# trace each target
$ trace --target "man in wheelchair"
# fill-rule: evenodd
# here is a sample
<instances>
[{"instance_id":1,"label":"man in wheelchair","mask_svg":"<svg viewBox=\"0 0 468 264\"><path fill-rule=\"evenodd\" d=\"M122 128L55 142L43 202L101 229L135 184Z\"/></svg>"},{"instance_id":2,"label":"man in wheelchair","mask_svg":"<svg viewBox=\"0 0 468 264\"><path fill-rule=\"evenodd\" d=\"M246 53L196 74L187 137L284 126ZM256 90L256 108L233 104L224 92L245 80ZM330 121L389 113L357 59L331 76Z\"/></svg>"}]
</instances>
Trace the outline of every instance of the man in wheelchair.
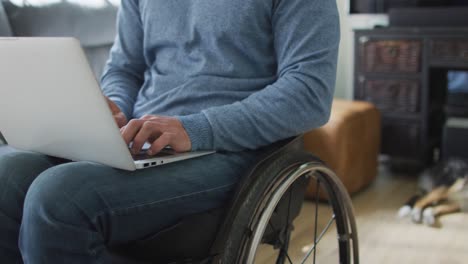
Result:
<instances>
[{"instance_id":1,"label":"man in wheelchair","mask_svg":"<svg viewBox=\"0 0 468 264\"><path fill-rule=\"evenodd\" d=\"M334 88L339 35L338 15L335 0L219 0L197 1L193 0L153 1L123 0L118 17L118 33L101 81L102 89L125 140L133 143L133 152L139 152L144 142L151 142L148 155L154 155L167 145L178 151L217 150L216 154L133 172L128 172L89 162L68 162L35 153L15 151L0 156L0 263L118 263L110 248L150 239L184 217L222 207L230 198L241 177L270 149L266 146L323 125L328 120Z\"/></svg>"}]
</instances>

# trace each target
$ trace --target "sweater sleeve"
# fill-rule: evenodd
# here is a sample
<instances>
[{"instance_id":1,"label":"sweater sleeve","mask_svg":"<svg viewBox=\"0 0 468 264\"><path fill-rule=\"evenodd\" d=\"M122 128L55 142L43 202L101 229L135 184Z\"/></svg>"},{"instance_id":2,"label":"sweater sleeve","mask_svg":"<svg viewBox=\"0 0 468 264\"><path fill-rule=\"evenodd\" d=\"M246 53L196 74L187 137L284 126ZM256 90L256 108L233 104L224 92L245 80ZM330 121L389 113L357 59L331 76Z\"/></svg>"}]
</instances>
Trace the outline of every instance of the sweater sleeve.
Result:
<instances>
[{"instance_id":1,"label":"sweater sleeve","mask_svg":"<svg viewBox=\"0 0 468 264\"><path fill-rule=\"evenodd\" d=\"M179 117L192 141L192 150L211 149L237 151L245 149L254 149L288 137L294 136L325 124L329 118L335 83L340 30L338 13L335 1L325 0L276 0L272 16L272 23L277 63L277 81L243 100L232 104L210 108L196 114Z\"/></svg>"},{"instance_id":2,"label":"sweater sleeve","mask_svg":"<svg viewBox=\"0 0 468 264\"><path fill-rule=\"evenodd\" d=\"M113 46L110 52L110 56L101 79L101 86L104 94L117 104L128 119L132 118L133 107L135 103L138 92L142 85L144 78L144 73L146 65L143 53L143 31L139 7L139 1L135 0L123 0L118 13L117 24L117 35Z\"/></svg>"}]
</instances>

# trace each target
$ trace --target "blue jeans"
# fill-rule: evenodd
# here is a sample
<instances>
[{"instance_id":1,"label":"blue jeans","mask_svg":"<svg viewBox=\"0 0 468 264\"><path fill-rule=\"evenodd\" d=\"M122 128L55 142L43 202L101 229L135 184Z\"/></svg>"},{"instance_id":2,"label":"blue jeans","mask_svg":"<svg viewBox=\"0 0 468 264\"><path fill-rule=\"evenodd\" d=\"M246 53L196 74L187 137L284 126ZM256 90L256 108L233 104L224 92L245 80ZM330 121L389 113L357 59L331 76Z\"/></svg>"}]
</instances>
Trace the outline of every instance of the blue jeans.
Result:
<instances>
[{"instance_id":1,"label":"blue jeans","mask_svg":"<svg viewBox=\"0 0 468 264\"><path fill-rule=\"evenodd\" d=\"M5 264L22 263L66 264L81 263L113 263L114 258L107 248L116 245L145 238L176 222L183 216L223 206L240 177L255 162L256 152L228 153L220 153L133 172L124 171L89 162L74 162L64 163L60 160L36 153L14 151L0 156L0 262Z\"/></svg>"}]
</instances>

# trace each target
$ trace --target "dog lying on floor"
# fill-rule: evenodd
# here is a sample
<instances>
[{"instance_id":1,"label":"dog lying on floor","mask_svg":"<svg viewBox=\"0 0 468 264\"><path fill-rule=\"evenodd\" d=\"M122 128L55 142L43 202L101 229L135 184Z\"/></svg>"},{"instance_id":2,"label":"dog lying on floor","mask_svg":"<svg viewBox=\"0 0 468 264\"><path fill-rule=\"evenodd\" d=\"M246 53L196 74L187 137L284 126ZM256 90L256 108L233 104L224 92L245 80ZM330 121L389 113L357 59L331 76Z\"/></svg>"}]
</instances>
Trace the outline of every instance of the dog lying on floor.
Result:
<instances>
[{"instance_id":1,"label":"dog lying on floor","mask_svg":"<svg viewBox=\"0 0 468 264\"><path fill-rule=\"evenodd\" d=\"M445 161L440 162L434 166L424 171L419 178L419 186L422 192L413 197L399 210L398 215L401 218L411 216L412 221L418 223L423 222L430 226L436 225L436 217L446 214L462 211L468 213L468 162L460 159L450 159Z\"/></svg>"}]
</instances>

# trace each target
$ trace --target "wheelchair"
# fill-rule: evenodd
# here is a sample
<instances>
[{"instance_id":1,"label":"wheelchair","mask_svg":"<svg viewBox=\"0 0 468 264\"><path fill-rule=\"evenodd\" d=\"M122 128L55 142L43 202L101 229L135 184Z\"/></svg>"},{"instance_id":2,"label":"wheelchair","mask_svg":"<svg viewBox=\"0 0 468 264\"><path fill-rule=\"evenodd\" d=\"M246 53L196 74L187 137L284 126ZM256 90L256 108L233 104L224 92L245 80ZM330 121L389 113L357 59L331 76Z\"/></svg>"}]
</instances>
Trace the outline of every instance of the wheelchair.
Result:
<instances>
[{"instance_id":1,"label":"wheelchair","mask_svg":"<svg viewBox=\"0 0 468 264\"><path fill-rule=\"evenodd\" d=\"M141 263L196 263L251 264L258 263L256 257L264 247L275 253L269 263L316 263L316 256L321 239L331 226L335 225L336 234L335 238L336 249L332 249L339 263L359 263L358 237L352 204L349 195L338 177L317 158L303 149L302 136L282 141L270 146L264 157L240 180L233 197L225 207L186 217L176 224L145 240L115 247L110 250L116 254ZM310 247L302 250L303 256L293 259L288 252L292 233L294 228L293 221L300 213L307 187L310 181L315 181L315 213L310 222L314 223L313 234L310 238ZM332 213L328 221L322 230L318 230L318 203L325 196ZM331 263L327 260L323 263Z\"/></svg>"}]
</instances>

